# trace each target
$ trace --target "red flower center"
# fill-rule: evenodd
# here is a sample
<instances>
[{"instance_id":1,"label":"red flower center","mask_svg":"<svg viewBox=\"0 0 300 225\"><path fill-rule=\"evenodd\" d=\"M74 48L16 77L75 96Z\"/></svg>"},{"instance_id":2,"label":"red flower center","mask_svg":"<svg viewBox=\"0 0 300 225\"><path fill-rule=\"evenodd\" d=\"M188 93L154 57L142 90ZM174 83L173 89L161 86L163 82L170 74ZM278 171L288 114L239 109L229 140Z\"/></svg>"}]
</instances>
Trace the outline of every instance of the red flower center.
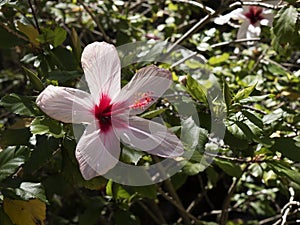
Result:
<instances>
[{"instance_id":1,"label":"red flower center","mask_svg":"<svg viewBox=\"0 0 300 225\"><path fill-rule=\"evenodd\" d=\"M111 120L112 108L111 99L108 95L104 94L103 93L100 99L99 104L94 106L93 113L95 117L98 121L100 127L100 131L103 132L107 132L111 127Z\"/></svg>"},{"instance_id":2,"label":"red flower center","mask_svg":"<svg viewBox=\"0 0 300 225\"><path fill-rule=\"evenodd\" d=\"M251 24L253 25L257 23L259 21L265 18L261 15L263 10L262 8L255 6L250 6L248 12L244 14L250 21Z\"/></svg>"}]
</instances>

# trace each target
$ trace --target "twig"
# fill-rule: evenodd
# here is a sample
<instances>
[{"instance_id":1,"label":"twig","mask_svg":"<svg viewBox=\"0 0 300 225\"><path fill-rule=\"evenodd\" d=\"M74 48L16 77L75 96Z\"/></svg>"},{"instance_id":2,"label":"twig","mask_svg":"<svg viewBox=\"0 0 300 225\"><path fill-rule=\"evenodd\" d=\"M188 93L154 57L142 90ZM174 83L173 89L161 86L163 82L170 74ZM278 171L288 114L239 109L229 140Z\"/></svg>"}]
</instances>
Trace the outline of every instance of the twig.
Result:
<instances>
[{"instance_id":1,"label":"twig","mask_svg":"<svg viewBox=\"0 0 300 225\"><path fill-rule=\"evenodd\" d=\"M100 30L103 37L105 41L109 42L109 38L104 30L104 29L92 12L88 7L82 0L78 0L78 1L83 7L91 17L93 19L97 26L99 30Z\"/></svg>"},{"instance_id":2,"label":"twig","mask_svg":"<svg viewBox=\"0 0 300 225\"><path fill-rule=\"evenodd\" d=\"M138 204L146 211L156 224L160 225L163 224L164 221L160 221L157 216L153 214L149 208L143 203L140 201L138 201Z\"/></svg>"},{"instance_id":3,"label":"twig","mask_svg":"<svg viewBox=\"0 0 300 225\"><path fill-rule=\"evenodd\" d=\"M276 215L272 217L270 217L260 221L258 224L259 225L269 224L269 223L278 219L281 218L281 215Z\"/></svg>"},{"instance_id":4,"label":"twig","mask_svg":"<svg viewBox=\"0 0 300 225\"><path fill-rule=\"evenodd\" d=\"M41 33L41 32L38 21L36 15L35 11L32 4L31 0L28 0L28 3L32 12L33 17L35 22L36 28L39 34Z\"/></svg>"},{"instance_id":5,"label":"twig","mask_svg":"<svg viewBox=\"0 0 300 225\"><path fill-rule=\"evenodd\" d=\"M253 6L258 6L270 9L274 9L274 10L284 7L284 4L280 4L274 5L262 2L252 1L247 2L241 1L243 2L236 2L230 5L230 9L231 8L238 5Z\"/></svg>"},{"instance_id":6,"label":"twig","mask_svg":"<svg viewBox=\"0 0 300 225\"><path fill-rule=\"evenodd\" d=\"M163 197L176 207L179 211L183 213L191 219L195 221L198 224L202 224L201 221L199 221L196 217L189 213L180 205L171 197L166 194L160 187L158 190L158 191Z\"/></svg>"},{"instance_id":7,"label":"twig","mask_svg":"<svg viewBox=\"0 0 300 225\"><path fill-rule=\"evenodd\" d=\"M249 109L254 111L263 115L267 115L267 113L261 110L251 106L246 105L242 105L243 108Z\"/></svg>"},{"instance_id":8,"label":"twig","mask_svg":"<svg viewBox=\"0 0 300 225\"><path fill-rule=\"evenodd\" d=\"M190 0L175 0L173 1L178 2L187 3L200 8L207 12L211 13L211 14L215 12L212 8L209 7L202 4L202 3Z\"/></svg>"},{"instance_id":9,"label":"twig","mask_svg":"<svg viewBox=\"0 0 300 225\"><path fill-rule=\"evenodd\" d=\"M176 203L179 207L180 208L176 207L179 209L179 213L182 217L186 225L187 224L191 224L190 218L187 214L187 213L182 204L180 199L175 190L170 180L168 179L166 179L164 183L168 191Z\"/></svg>"},{"instance_id":10,"label":"twig","mask_svg":"<svg viewBox=\"0 0 300 225\"><path fill-rule=\"evenodd\" d=\"M222 211L219 221L219 224L221 225L225 225L227 221L228 217L228 209L230 204L231 198L236 189L237 186L241 178L245 171L247 171L247 170L250 165L250 162L244 169L240 176L233 181L228 191L228 193L225 199L223 204Z\"/></svg>"},{"instance_id":11,"label":"twig","mask_svg":"<svg viewBox=\"0 0 300 225\"><path fill-rule=\"evenodd\" d=\"M167 51L167 53L171 52L174 48L182 42L193 33L196 31L208 22L212 16L213 17L215 14L216 13L212 13L207 15L203 18L197 23L189 30L174 43Z\"/></svg>"},{"instance_id":12,"label":"twig","mask_svg":"<svg viewBox=\"0 0 300 225\"><path fill-rule=\"evenodd\" d=\"M204 185L202 177L198 174L197 178L198 178L199 183L202 190L202 193L206 201L211 209L214 209L215 208L214 205L209 198L207 194L207 191L204 187Z\"/></svg>"},{"instance_id":13,"label":"twig","mask_svg":"<svg viewBox=\"0 0 300 225\"><path fill-rule=\"evenodd\" d=\"M163 216L161 211L157 204L155 203L153 199L151 199L147 202L148 204L155 214L159 219L161 221L160 224L165 224L167 223L164 217Z\"/></svg>"},{"instance_id":14,"label":"twig","mask_svg":"<svg viewBox=\"0 0 300 225\"><path fill-rule=\"evenodd\" d=\"M217 43L210 46L212 48L221 47L227 45L238 43L246 42L251 41L259 41L262 39L258 38L243 38L245 39L240 39L229 41Z\"/></svg>"},{"instance_id":15,"label":"twig","mask_svg":"<svg viewBox=\"0 0 300 225\"><path fill-rule=\"evenodd\" d=\"M8 32L21 39L27 42L30 40L25 37L16 32L10 28L6 25L1 22L0 21L0 26Z\"/></svg>"},{"instance_id":16,"label":"twig","mask_svg":"<svg viewBox=\"0 0 300 225\"><path fill-rule=\"evenodd\" d=\"M281 221L281 225L285 225L287 221L287 217L292 207L292 205L295 205L300 206L300 202L298 202L294 201L295 193L294 189L291 187L289 187L290 198L288 203L284 206L281 213L282 213Z\"/></svg>"},{"instance_id":17,"label":"twig","mask_svg":"<svg viewBox=\"0 0 300 225\"><path fill-rule=\"evenodd\" d=\"M248 163L252 162L252 159L248 159L250 158L246 159L238 158L229 157L221 155L220 155L209 153L205 151L204 154L211 157L215 157L217 158L226 160L235 162L240 163Z\"/></svg>"}]
</instances>

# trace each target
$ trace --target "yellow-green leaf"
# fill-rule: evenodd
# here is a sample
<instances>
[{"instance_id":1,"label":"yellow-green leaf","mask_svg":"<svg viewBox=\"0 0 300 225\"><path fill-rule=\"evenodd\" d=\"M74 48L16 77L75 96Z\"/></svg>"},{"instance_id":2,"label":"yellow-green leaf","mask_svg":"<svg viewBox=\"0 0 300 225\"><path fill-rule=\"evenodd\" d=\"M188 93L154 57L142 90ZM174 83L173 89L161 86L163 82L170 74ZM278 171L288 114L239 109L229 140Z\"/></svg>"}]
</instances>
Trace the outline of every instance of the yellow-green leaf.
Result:
<instances>
[{"instance_id":1,"label":"yellow-green leaf","mask_svg":"<svg viewBox=\"0 0 300 225\"><path fill-rule=\"evenodd\" d=\"M39 35L39 34L36 28L31 25L27 25L22 23L18 21L17 24L19 31L20 31L26 35L29 39L29 40L33 45L37 46L39 45L39 41L38 43L37 38Z\"/></svg>"},{"instance_id":2,"label":"yellow-green leaf","mask_svg":"<svg viewBox=\"0 0 300 225\"><path fill-rule=\"evenodd\" d=\"M3 204L4 210L4 211L9 217L14 224L19 225L44 225L44 221L46 217L46 204L38 199L32 199L28 201L19 200L15 200L7 198L4 198Z\"/></svg>"},{"instance_id":3,"label":"yellow-green leaf","mask_svg":"<svg viewBox=\"0 0 300 225\"><path fill-rule=\"evenodd\" d=\"M255 84L253 85L238 91L238 93L234 96L233 101L239 101L246 98L250 96L250 94L254 91L257 84Z\"/></svg>"}]
</instances>

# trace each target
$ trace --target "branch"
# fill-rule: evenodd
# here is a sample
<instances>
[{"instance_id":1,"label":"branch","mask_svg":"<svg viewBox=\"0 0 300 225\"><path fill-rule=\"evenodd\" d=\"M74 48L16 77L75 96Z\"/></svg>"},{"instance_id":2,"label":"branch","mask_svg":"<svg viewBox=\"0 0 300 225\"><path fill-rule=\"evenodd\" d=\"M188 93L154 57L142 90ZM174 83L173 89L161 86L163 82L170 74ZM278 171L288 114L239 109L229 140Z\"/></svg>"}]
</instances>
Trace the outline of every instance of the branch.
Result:
<instances>
[{"instance_id":1,"label":"branch","mask_svg":"<svg viewBox=\"0 0 300 225\"><path fill-rule=\"evenodd\" d=\"M227 221L228 217L228 209L230 204L231 198L234 193L239 182L242 176L247 170L250 165L250 162L244 169L241 175L233 181L228 191L228 193L225 199L223 204L222 211L219 221L219 224L221 225L225 225Z\"/></svg>"},{"instance_id":2,"label":"branch","mask_svg":"<svg viewBox=\"0 0 300 225\"><path fill-rule=\"evenodd\" d=\"M149 215L157 225L159 225L163 224L163 221L160 221L157 217L157 216L153 214L149 208L143 203L140 201L138 201L138 203Z\"/></svg>"},{"instance_id":3,"label":"branch","mask_svg":"<svg viewBox=\"0 0 300 225\"><path fill-rule=\"evenodd\" d=\"M179 197L176 192L176 191L173 186L170 180L168 179L164 182L168 191L172 197L171 199L175 202L177 206L175 206L179 209L179 213L183 219L185 223L186 224L191 225L190 216L186 215L188 214L184 208Z\"/></svg>"},{"instance_id":4,"label":"branch","mask_svg":"<svg viewBox=\"0 0 300 225\"><path fill-rule=\"evenodd\" d=\"M36 28L39 34L41 34L41 32L38 21L36 15L35 11L32 4L31 0L28 0L28 3L32 12L33 17L35 22Z\"/></svg>"},{"instance_id":5,"label":"branch","mask_svg":"<svg viewBox=\"0 0 300 225\"><path fill-rule=\"evenodd\" d=\"M188 217L193 220L198 224L202 224L201 221L199 221L196 217L189 213L180 205L171 197L166 194L160 187L158 190L158 191L164 198L172 204L183 214L184 214Z\"/></svg>"},{"instance_id":6,"label":"branch","mask_svg":"<svg viewBox=\"0 0 300 225\"><path fill-rule=\"evenodd\" d=\"M210 46L212 48L221 47L227 45L238 43L246 42L251 41L259 41L262 39L258 38L243 38L245 39L240 39L229 41L217 43Z\"/></svg>"},{"instance_id":7,"label":"branch","mask_svg":"<svg viewBox=\"0 0 300 225\"><path fill-rule=\"evenodd\" d=\"M173 1L178 2L187 3L200 8L207 12L209 12L211 14L215 12L213 9L202 4L202 3L190 0L175 0Z\"/></svg>"},{"instance_id":8,"label":"branch","mask_svg":"<svg viewBox=\"0 0 300 225\"><path fill-rule=\"evenodd\" d=\"M246 2L242 1L243 2L236 2L230 5L230 8L236 6L244 5L247 6L258 6L270 9L275 9L273 10L279 9L285 6L285 4L281 4L273 5L268 3L253 1Z\"/></svg>"},{"instance_id":9,"label":"branch","mask_svg":"<svg viewBox=\"0 0 300 225\"><path fill-rule=\"evenodd\" d=\"M282 213L281 221L281 225L285 225L287 221L287 217L292 207L292 205L297 205L298 207L300 206L300 202L294 201L295 193L294 189L291 186L289 189L290 194L290 198L288 203L284 206L281 213Z\"/></svg>"}]
</instances>

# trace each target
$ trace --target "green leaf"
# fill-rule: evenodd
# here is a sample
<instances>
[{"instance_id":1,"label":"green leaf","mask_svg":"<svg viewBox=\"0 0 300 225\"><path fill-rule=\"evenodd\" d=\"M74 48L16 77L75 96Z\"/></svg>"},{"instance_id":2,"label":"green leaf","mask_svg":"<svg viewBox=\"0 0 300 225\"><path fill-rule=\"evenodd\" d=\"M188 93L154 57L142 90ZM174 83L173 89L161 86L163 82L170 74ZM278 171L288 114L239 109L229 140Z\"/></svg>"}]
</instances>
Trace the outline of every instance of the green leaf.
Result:
<instances>
[{"instance_id":1,"label":"green leaf","mask_svg":"<svg viewBox=\"0 0 300 225\"><path fill-rule=\"evenodd\" d=\"M271 149L272 151L276 151L280 152L285 156L289 158L294 161L300 162L300 146L297 146L297 142L290 138L281 137L275 139L275 142Z\"/></svg>"},{"instance_id":2,"label":"green leaf","mask_svg":"<svg viewBox=\"0 0 300 225\"><path fill-rule=\"evenodd\" d=\"M230 57L229 53L223 53L222 55L214 56L210 58L208 62L210 65L214 65L222 63L229 59L229 55Z\"/></svg>"},{"instance_id":3,"label":"green leaf","mask_svg":"<svg viewBox=\"0 0 300 225\"><path fill-rule=\"evenodd\" d=\"M235 121L235 123L240 129L247 138L248 140L252 140L254 137L254 135L252 131L246 123L239 121Z\"/></svg>"},{"instance_id":4,"label":"green leaf","mask_svg":"<svg viewBox=\"0 0 300 225\"><path fill-rule=\"evenodd\" d=\"M13 94L8 95L4 96L1 100L0 105L3 106L12 112L19 115L24 116L34 116L38 114L36 109L34 107L34 101L33 103L34 98L30 97L18 96L18 95L13 93Z\"/></svg>"},{"instance_id":5,"label":"green leaf","mask_svg":"<svg viewBox=\"0 0 300 225\"><path fill-rule=\"evenodd\" d=\"M4 49L8 49L20 45L27 43L25 41L19 38L13 34L7 31L7 30L0 26L0 34L1 32L0 39L0 48Z\"/></svg>"},{"instance_id":6,"label":"green leaf","mask_svg":"<svg viewBox=\"0 0 300 225\"><path fill-rule=\"evenodd\" d=\"M0 181L1 181L15 173L22 164L24 164L27 158L29 149L25 147L18 147L20 148L14 147L9 147L4 150L0 152Z\"/></svg>"},{"instance_id":7,"label":"green leaf","mask_svg":"<svg viewBox=\"0 0 300 225\"><path fill-rule=\"evenodd\" d=\"M293 35L295 31L298 14L297 9L294 7L290 5L289 7L285 7L280 10L279 11L276 15L274 19L273 26L273 32L275 36L275 41L279 44L285 44L288 42L292 41L295 36L296 35Z\"/></svg>"},{"instance_id":8,"label":"green leaf","mask_svg":"<svg viewBox=\"0 0 300 225\"><path fill-rule=\"evenodd\" d=\"M24 167L24 171L29 174L33 174L35 170L37 170L43 166L50 160L52 159L53 155L52 155L54 151L56 151L59 147L59 141L53 137L41 136L37 136L37 142L34 149L31 154L31 156L27 163L26 163Z\"/></svg>"},{"instance_id":9,"label":"green leaf","mask_svg":"<svg viewBox=\"0 0 300 225\"><path fill-rule=\"evenodd\" d=\"M37 40L41 42L42 43L49 43L53 45L54 47L55 48L62 44L66 38L67 33L66 32L63 28L57 27L53 30L46 28L42 29L42 34L41 34L37 36Z\"/></svg>"},{"instance_id":10,"label":"green leaf","mask_svg":"<svg viewBox=\"0 0 300 225\"><path fill-rule=\"evenodd\" d=\"M30 127L30 131L34 134L38 134L41 135L45 134L49 134L56 138L58 138L63 137L64 133L63 128L62 130L62 125L58 122L54 120L47 117L36 117L32 122Z\"/></svg>"},{"instance_id":11,"label":"green leaf","mask_svg":"<svg viewBox=\"0 0 300 225\"><path fill-rule=\"evenodd\" d=\"M189 162L190 161L186 162L186 163L183 168L183 172L188 175L191 176L192 176L204 171L207 167L207 165L205 165L205 164L201 162L202 163L197 163Z\"/></svg>"},{"instance_id":12,"label":"green leaf","mask_svg":"<svg viewBox=\"0 0 300 225\"><path fill-rule=\"evenodd\" d=\"M263 125L264 127L262 120L254 114L248 111L244 110L243 109L242 114L247 117L247 119L257 126L258 127L262 129L263 129Z\"/></svg>"},{"instance_id":13,"label":"green leaf","mask_svg":"<svg viewBox=\"0 0 300 225\"><path fill-rule=\"evenodd\" d=\"M233 101L236 102L234 101L239 101L248 97L249 97L250 94L255 90L256 84L253 85L238 91L238 93L234 96Z\"/></svg>"},{"instance_id":14,"label":"green leaf","mask_svg":"<svg viewBox=\"0 0 300 225\"><path fill-rule=\"evenodd\" d=\"M300 180L299 171L292 170L290 164L287 164L281 161L269 161L268 160L267 165L272 168L275 172L276 173L284 177L286 177L298 184L300 185Z\"/></svg>"},{"instance_id":15,"label":"green leaf","mask_svg":"<svg viewBox=\"0 0 300 225\"><path fill-rule=\"evenodd\" d=\"M145 186L134 186L126 188L127 189L129 189L130 193L134 194L138 194L138 196L144 198L155 199L157 196L157 186L155 185L149 185Z\"/></svg>"},{"instance_id":16,"label":"green leaf","mask_svg":"<svg viewBox=\"0 0 300 225\"><path fill-rule=\"evenodd\" d=\"M72 49L74 51L72 51L75 56L75 57L77 60L77 62L80 62L81 53L82 53L81 43L77 33L75 29L74 30L73 26L71 31L72 31L71 35L72 45L73 46Z\"/></svg>"},{"instance_id":17,"label":"green leaf","mask_svg":"<svg viewBox=\"0 0 300 225\"><path fill-rule=\"evenodd\" d=\"M142 158L144 154L145 155L142 151L138 151L133 149L131 149L127 147L123 147L122 150L121 160L126 163L137 165L137 164L141 158Z\"/></svg>"},{"instance_id":18,"label":"green leaf","mask_svg":"<svg viewBox=\"0 0 300 225\"><path fill-rule=\"evenodd\" d=\"M228 110L230 106L231 106L232 100L232 94L230 89L225 79L223 77L223 93L225 100L225 102L226 104Z\"/></svg>"},{"instance_id":19,"label":"green leaf","mask_svg":"<svg viewBox=\"0 0 300 225\"><path fill-rule=\"evenodd\" d=\"M271 124L277 121L279 121L280 122L285 114L285 112L280 108L277 109L271 113L268 114L263 117L262 120L264 124Z\"/></svg>"},{"instance_id":20,"label":"green leaf","mask_svg":"<svg viewBox=\"0 0 300 225\"><path fill-rule=\"evenodd\" d=\"M240 166L236 163L231 161L218 158L215 158L214 161L224 172L230 176L236 177L240 177L242 174L242 170Z\"/></svg>"},{"instance_id":21,"label":"green leaf","mask_svg":"<svg viewBox=\"0 0 300 225\"><path fill-rule=\"evenodd\" d=\"M183 144L187 150L193 150L197 149L198 151L202 151L204 150L204 146L207 141L208 131L204 129L199 127L195 122L191 116L187 119L182 121L181 136L181 140Z\"/></svg>"},{"instance_id":22,"label":"green leaf","mask_svg":"<svg viewBox=\"0 0 300 225\"><path fill-rule=\"evenodd\" d=\"M110 179L107 183L106 188L106 194L113 197L113 198L117 200L117 199L121 200L124 199L128 200L132 197L131 196L126 189L122 187L122 185L115 183L111 180Z\"/></svg>"},{"instance_id":23,"label":"green leaf","mask_svg":"<svg viewBox=\"0 0 300 225\"><path fill-rule=\"evenodd\" d=\"M109 180L106 185L106 194L109 196L113 197L113 187L112 189L113 185L113 181L111 180Z\"/></svg>"},{"instance_id":24,"label":"green leaf","mask_svg":"<svg viewBox=\"0 0 300 225\"><path fill-rule=\"evenodd\" d=\"M206 95L206 90L201 86L199 82L198 82L193 78L189 75L188 74L187 79L186 88L188 93L195 99L208 105Z\"/></svg>"},{"instance_id":25,"label":"green leaf","mask_svg":"<svg viewBox=\"0 0 300 225\"><path fill-rule=\"evenodd\" d=\"M23 66L23 68L25 71L31 82L33 86L36 90L41 91L44 89L44 85L43 84L36 73L33 72L27 68Z\"/></svg>"}]
</instances>

